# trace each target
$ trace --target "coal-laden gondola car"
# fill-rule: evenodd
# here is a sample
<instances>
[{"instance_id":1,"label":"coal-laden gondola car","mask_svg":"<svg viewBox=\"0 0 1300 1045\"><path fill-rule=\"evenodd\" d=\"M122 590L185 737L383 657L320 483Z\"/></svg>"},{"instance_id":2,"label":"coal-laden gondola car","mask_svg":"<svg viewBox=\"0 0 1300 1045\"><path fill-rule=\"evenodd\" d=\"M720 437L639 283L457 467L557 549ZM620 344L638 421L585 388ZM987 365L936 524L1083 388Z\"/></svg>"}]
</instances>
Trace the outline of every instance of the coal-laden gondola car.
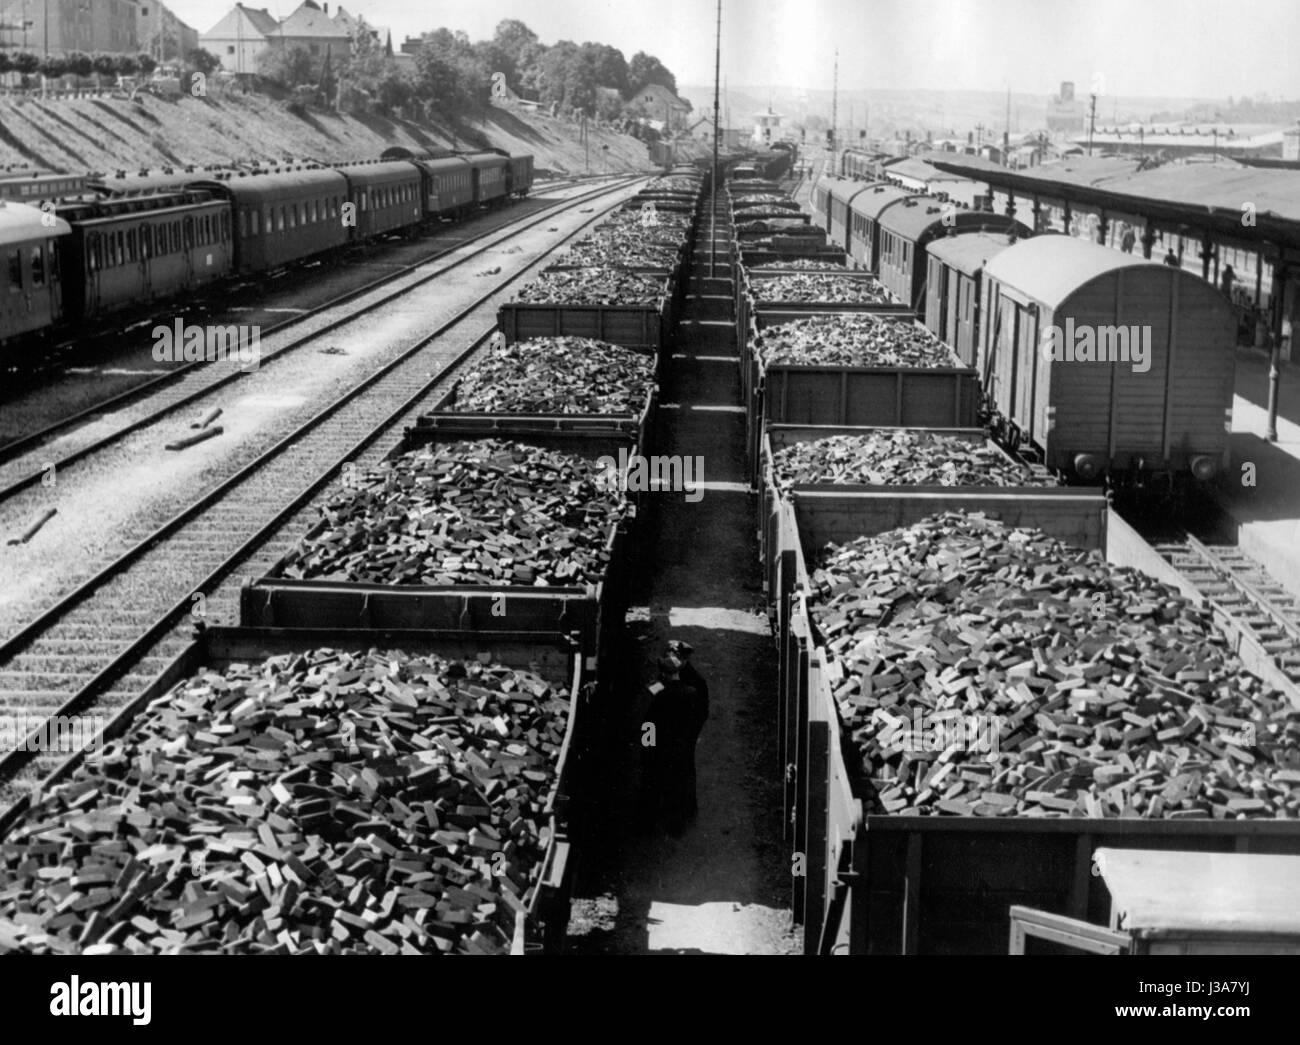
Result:
<instances>
[{"instance_id":1,"label":"coal-laden gondola car","mask_svg":"<svg viewBox=\"0 0 1300 1045\"><path fill-rule=\"evenodd\" d=\"M375 161L342 165L335 168L348 179L348 201L355 206L355 222L347 224L350 241L359 242L400 230L414 231L424 217L422 176L419 168L409 161Z\"/></svg>"},{"instance_id":2,"label":"coal-laden gondola car","mask_svg":"<svg viewBox=\"0 0 1300 1045\"><path fill-rule=\"evenodd\" d=\"M66 248L65 316L72 322L88 320L177 296L230 275L234 248L229 205L206 190L180 189L175 191L97 199L87 197L57 205L55 212L69 223L72 233Z\"/></svg>"},{"instance_id":3,"label":"coal-laden gondola car","mask_svg":"<svg viewBox=\"0 0 1300 1045\"><path fill-rule=\"evenodd\" d=\"M72 231L66 220L26 204L0 201L0 248L3 252L3 274L5 289L0 295L0 361L7 363L30 339L47 333L63 317L63 292L61 251Z\"/></svg>"},{"instance_id":4,"label":"coal-laden gondola car","mask_svg":"<svg viewBox=\"0 0 1300 1045\"><path fill-rule=\"evenodd\" d=\"M227 175L194 183L231 202L234 212L235 244L234 271L242 276L257 274L342 247L348 242L348 229L344 226L342 207L348 200L348 179L338 170L316 167L300 167L267 172Z\"/></svg>"}]
</instances>

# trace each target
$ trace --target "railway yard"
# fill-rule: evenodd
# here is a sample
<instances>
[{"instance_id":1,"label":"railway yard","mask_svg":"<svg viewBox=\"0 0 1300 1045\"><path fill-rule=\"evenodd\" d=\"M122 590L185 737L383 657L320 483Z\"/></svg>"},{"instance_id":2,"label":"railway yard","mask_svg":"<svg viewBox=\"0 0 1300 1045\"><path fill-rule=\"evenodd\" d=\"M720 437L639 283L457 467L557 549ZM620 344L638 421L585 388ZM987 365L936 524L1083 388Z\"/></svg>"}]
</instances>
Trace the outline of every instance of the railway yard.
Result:
<instances>
[{"instance_id":1,"label":"railway yard","mask_svg":"<svg viewBox=\"0 0 1300 1045\"><path fill-rule=\"evenodd\" d=\"M1300 941L1300 563L1295 553L1300 397L1283 382L1277 443L1264 441L1267 370L1235 341L1231 305L1212 283L1182 268L1040 228L1021 211L905 188L854 157L786 147L614 176L535 180L531 157L494 152L387 155L370 163L130 174L50 211L9 201L0 224L36 305L5 313L8 359L40 344L39 364L10 370L0 427L0 952L71 955L244 954L545 954L990 955L1012 953L1293 953ZM689 675L666 651L674 641L708 685L700 743L671 764L657 746L680 741L660 697ZM1052 352L1049 331L1135 330L1121 357ZM1158 928L1143 933L1125 884L1158 866L1172 883ZM665 763L697 788L698 813L656 819ZM1212 886L1219 916L1177 921Z\"/></svg>"}]
</instances>

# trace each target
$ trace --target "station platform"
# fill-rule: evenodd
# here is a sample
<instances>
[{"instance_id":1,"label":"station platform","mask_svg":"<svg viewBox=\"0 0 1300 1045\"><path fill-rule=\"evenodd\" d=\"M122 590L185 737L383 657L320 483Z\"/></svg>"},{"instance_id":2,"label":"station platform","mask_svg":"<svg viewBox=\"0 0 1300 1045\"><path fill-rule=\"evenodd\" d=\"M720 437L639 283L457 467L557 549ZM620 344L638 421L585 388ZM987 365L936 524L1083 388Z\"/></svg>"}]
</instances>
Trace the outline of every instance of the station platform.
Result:
<instances>
[{"instance_id":1,"label":"station platform","mask_svg":"<svg viewBox=\"0 0 1300 1045\"><path fill-rule=\"evenodd\" d=\"M1238 348L1231 445L1232 465L1216 498L1241 549L1267 567L1270 575L1294 594L1300 597L1300 367L1283 364L1280 382L1277 443L1266 441L1269 373L1268 355L1258 350ZM1252 464L1254 485L1247 485L1251 477Z\"/></svg>"}]
</instances>

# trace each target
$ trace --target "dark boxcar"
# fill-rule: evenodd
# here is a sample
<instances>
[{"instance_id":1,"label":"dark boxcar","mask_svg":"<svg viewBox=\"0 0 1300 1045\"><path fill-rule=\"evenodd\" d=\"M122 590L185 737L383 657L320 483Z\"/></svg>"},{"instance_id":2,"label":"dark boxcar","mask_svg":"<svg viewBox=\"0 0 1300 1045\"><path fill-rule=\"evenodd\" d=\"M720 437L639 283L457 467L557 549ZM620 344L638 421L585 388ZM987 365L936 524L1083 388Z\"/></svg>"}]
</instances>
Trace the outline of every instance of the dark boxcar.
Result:
<instances>
[{"instance_id":1,"label":"dark boxcar","mask_svg":"<svg viewBox=\"0 0 1300 1045\"><path fill-rule=\"evenodd\" d=\"M925 198L888 184L877 184L867 187L866 191L855 194L849 204L850 217L849 252L857 265L870 271L876 271L878 262L880 217L887 209L903 200L911 198Z\"/></svg>"},{"instance_id":2,"label":"dark boxcar","mask_svg":"<svg viewBox=\"0 0 1300 1045\"><path fill-rule=\"evenodd\" d=\"M234 247L229 204L204 190L182 190L174 192L78 201L59 206L58 213L69 220L73 231L68 247L67 315L73 320L97 317L177 295L223 278L231 272Z\"/></svg>"},{"instance_id":3,"label":"dark boxcar","mask_svg":"<svg viewBox=\"0 0 1300 1045\"><path fill-rule=\"evenodd\" d=\"M918 311L924 306L924 290L926 274L926 248L930 242L946 234L956 235L964 231L1000 232L1020 238L1028 237L1030 230L1009 217L991 212L958 209L955 204L942 202L929 196L906 200L883 211L880 220L880 238L877 268L880 281L898 300Z\"/></svg>"},{"instance_id":4,"label":"dark boxcar","mask_svg":"<svg viewBox=\"0 0 1300 1045\"><path fill-rule=\"evenodd\" d=\"M975 365L980 311L980 293L984 264L1010 246L1009 236L978 232L958 236L943 237L930 243L926 249L928 257L928 272L926 284L925 323L928 328L953 349L964 365Z\"/></svg>"},{"instance_id":5,"label":"dark boxcar","mask_svg":"<svg viewBox=\"0 0 1300 1045\"><path fill-rule=\"evenodd\" d=\"M0 293L0 359L7 359L23 342L48 330L63 317L63 289L60 260L63 247L72 231L68 221L21 203L0 203L0 248L3 252L4 289Z\"/></svg>"},{"instance_id":6,"label":"dark boxcar","mask_svg":"<svg viewBox=\"0 0 1300 1045\"><path fill-rule=\"evenodd\" d=\"M349 187L348 201L356 206L355 225L348 226L351 241L360 241L418 225L424 216L422 175L420 169L408 161L379 161L342 165L337 168L348 179Z\"/></svg>"},{"instance_id":7,"label":"dark boxcar","mask_svg":"<svg viewBox=\"0 0 1300 1045\"><path fill-rule=\"evenodd\" d=\"M489 204L505 198L507 190L506 186L508 158L497 152L465 153L465 158L472 167L474 180L474 198L476 203Z\"/></svg>"},{"instance_id":8,"label":"dark boxcar","mask_svg":"<svg viewBox=\"0 0 1300 1045\"><path fill-rule=\"evenodd\" d=\"M414 161L421 172L424 197L423 211L426 218L457 216L474 205L474 186L473 169L466 159L458 155L432 159L421 158Z\"/></svg>"},{"instance_id":9,"label":"dark boxcar","mask_svg":"<svg viewBox=\"0 0 1300 1045\"><path fill-rule=\"evenodd\" d=\"M508 193L522 198L527 195L532 185L534 168L534 158L531 154L510 156L508 160L507 171L507 179Z\"/></svg>"},{"instance_id":10,"label":"dark boxcar","mask_svg":"<svg viewBox=\"0 0 1300 1045\"><path fill-rule=\"evenodd\" d=\"M343 246L348 242L348 229L344 226L343 205L348 202L348 181L340 171L323 168L303 168L270 173L226 176L196 183L231 202L234 210L235 236L234 270L241 275L260 273Z\"/></svg>"},{"instance_id":11,"label":"dark boxcar","mask_svg":"<svg viewBox=\"0 0 1300 1045\"><path fill-rule=\"evenodd\" d=\"M1041 451L1046 465L1090 482L1107 472L1118 478L1153 472L1184 479L1210 480L1228 466L1235 365L1236 319L1231 305L1215 286L1190 273L1065 235L1045 235L1017 243L990 260L984 268L978 367L986 376L986 390L1010 440L1030 443Z\"/></svg>"}]
</instances>

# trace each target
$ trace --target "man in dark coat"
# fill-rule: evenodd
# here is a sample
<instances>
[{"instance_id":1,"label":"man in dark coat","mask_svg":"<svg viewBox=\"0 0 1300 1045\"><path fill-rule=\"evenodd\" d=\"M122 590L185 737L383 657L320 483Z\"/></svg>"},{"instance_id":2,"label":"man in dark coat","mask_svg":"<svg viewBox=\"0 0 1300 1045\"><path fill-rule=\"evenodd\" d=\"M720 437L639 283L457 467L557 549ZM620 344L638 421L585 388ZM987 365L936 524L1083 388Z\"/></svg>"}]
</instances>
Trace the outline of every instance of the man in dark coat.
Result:
<instances>
[{"instance_id":1,"label":"man in dark coat","mask_svg":"<svg viewBox=\"0 0 1300 1045\"><path fill-rule=\"evenodd\" d=\"M709 714L709 699L707 683L691 662L693 647L683 640L673 639L668 642L669 655L678 659L682 664L680 676L683 682L696 692L695 698L691 703L689 722L691 733L690 755L687 765L686 799L688 816L694 817L698 811L696 780L695 752L698 739Z\"/></svg>"},{"instance_id":2,"label":"man in dark coat","mask_svg":"<svg viewBox=\"0 0 1300 1045\"><path fill-rule=\"evenodd\" d=\"M684 682L681 676L682 661L671 655L660 661L660 681L652 689L653 695L646 722L653 725L653 734L642 732L646 755L646 808L651 822L662 812L670 833L676 836L681 834L692 805L694 780L693 757L695 739L698 735L698 692Z\"/></svg>"}]
</instances>

